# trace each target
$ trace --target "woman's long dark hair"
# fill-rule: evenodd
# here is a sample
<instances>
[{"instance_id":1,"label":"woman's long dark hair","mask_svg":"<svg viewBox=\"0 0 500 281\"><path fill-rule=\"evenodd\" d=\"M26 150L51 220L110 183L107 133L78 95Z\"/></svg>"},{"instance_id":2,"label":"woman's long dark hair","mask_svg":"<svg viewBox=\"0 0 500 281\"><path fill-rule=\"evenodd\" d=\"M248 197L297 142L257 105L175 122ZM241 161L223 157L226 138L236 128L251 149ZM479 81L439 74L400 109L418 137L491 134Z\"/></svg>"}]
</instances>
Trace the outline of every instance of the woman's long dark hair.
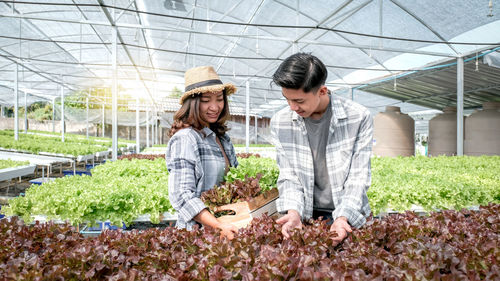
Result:
<instances>
[{"instance_id":1,"label":"woman's long dark hair","mask_svg":"<svg viewBox=\"0 0 500 281\"><path fill-rule=\"evenodd\" d=\"M169 132L169 137L171 137L178 131L184 128L192 127L200 132L204 127L209 127L218 136L222 136L229 130L225 124L229 116L229 108L228 103L227 96L224 89L223 93L224 105L223 109L220 114L218 120L214 123L209 123L201 118L199 108L200 101L201 97L201 93L191 97L186 98L180 109L175 113L173 123Z\"/></svg>"}]
</instances>

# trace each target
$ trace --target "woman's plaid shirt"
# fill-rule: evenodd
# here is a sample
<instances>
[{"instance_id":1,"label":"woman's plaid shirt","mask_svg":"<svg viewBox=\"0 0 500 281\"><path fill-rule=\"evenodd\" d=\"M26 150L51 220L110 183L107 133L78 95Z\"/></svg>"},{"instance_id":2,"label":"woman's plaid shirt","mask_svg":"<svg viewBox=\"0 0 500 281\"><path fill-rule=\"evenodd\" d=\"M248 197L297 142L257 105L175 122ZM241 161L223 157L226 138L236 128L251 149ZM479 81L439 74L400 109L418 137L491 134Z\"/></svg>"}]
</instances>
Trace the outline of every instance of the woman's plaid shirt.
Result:
<instances>
[{"instance_id":1,"label":"woman's plaid shirt","mask_svg":"<svg viewBox=\"0 0 500 281\"><path fill-rule=\"evenodd\" d=\"M214 132L208 128L202 129L203 134L191 128L187 128L178 131L169 141L166 154L166 162L169 173L168 185L170 202L178 214L177 227L190 229L196 223L192 219L206 207L200 198L202 192L211 189L223 180L225 169L225 161L219 146L216 141ZM226 133L220 140L232 167L236 167L238 165L234 148L229 137Z\"/></svg>"}]
</instances>

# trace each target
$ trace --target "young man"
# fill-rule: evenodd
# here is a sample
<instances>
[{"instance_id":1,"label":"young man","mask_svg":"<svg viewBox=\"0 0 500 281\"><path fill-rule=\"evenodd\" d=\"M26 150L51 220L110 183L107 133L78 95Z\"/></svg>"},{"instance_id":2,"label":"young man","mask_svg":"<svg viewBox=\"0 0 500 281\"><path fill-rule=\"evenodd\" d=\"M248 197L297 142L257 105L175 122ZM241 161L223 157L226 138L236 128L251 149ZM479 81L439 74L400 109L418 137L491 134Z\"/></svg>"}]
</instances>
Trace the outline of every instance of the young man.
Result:
<instances>
[{"instance_id":1,"label":"young man","mask_svg":"<svg viewBox=\"0 0 500 281\"><path fill-rule=\"evenodd\" d=\"M370 209L366 192L371 182L370 157L372 149L372 132L373 122L368 110L362 106L349 100L332 96L325 85L327 70L324 64L315 56L304 53L297 53L284 60L273 76L273 82L282 87L282 93L290 106L275 114L271 120L271 132L277 152L277 160L280 170L278 185L280 196L277 202L277 211L287 214L276 221L282 225L282 234L288 239L291 228L300 228L303 220L320 217L331 218L333 222L330 229L332 237L337 243L341 242L354 227L358 228L364 225L370 213ZM332 235L335 231L338 236Z\"/></svg>"}]
</instances>

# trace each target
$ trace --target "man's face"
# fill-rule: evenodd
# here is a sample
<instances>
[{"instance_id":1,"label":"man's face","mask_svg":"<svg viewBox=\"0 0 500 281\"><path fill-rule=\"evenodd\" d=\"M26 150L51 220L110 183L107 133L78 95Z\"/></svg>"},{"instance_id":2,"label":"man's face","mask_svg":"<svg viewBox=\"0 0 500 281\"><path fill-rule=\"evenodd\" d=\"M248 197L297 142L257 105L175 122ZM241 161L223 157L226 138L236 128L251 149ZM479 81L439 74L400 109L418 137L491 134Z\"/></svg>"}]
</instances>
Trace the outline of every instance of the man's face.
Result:
<instances>
[{"instance_id":1,"label":"man's face","mask_svg":"<svg viewBox=\"0 0 500 281\"><path fill-rule=\"evenodd\" d=\"M322 86L317 90L306 93L301 89L294 89L282 88L282 95L286 98L291 110L295 111L296 113L304 118L310 117L311 115L319 110L320 100L320 91L323 91L323 87L326 89L326 87Z\"/></svg>"}]
</instances>

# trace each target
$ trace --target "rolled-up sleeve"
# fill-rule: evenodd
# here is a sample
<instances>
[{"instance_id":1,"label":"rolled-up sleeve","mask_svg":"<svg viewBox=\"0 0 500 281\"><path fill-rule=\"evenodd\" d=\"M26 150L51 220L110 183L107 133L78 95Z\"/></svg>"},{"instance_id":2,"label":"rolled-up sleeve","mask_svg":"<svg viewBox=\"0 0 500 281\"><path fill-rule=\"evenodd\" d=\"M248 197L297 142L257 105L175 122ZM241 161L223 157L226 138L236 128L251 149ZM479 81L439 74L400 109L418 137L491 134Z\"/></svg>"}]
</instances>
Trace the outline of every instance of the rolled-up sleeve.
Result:
<instances>
[{"instance_id":1,"label":"rolled-up sleeve","mask_svg":"<svg viewBox=\"0 0 500 281\"><path fill-rule=\"evenodd\" d=\"M368 111L364 113L359 129L354 146L350 169L344 185L344 193L341 199L340 205L336 207L332 214L333 219L343 216L346 217L351 225L358 228L364 225L366 221L366 216L370 213L370 209L366 195L366 191L369 187L371 183L371 173L370 160L372 149L373 120Z\"/></svg>"},{"instance_id":2,"label":"rolled-up sleeve","mask_svg":"<svg viewBox=\"0 0 500 281\"><path fill-rule=\"evenodd\" d=\"M169 173L168 185L169 195L169 199L174 209L178 212L178 216L185 222L190 221L206 207L196 193L198 183L196 179L201 178L195 173L202 173L202 171L197 171L196 166L199 161L197 154L197 148L195 140L186 135L178 138L175 134L170 141L167 149L166 158L166 162Z\"/></svg>"}]
</instances>

